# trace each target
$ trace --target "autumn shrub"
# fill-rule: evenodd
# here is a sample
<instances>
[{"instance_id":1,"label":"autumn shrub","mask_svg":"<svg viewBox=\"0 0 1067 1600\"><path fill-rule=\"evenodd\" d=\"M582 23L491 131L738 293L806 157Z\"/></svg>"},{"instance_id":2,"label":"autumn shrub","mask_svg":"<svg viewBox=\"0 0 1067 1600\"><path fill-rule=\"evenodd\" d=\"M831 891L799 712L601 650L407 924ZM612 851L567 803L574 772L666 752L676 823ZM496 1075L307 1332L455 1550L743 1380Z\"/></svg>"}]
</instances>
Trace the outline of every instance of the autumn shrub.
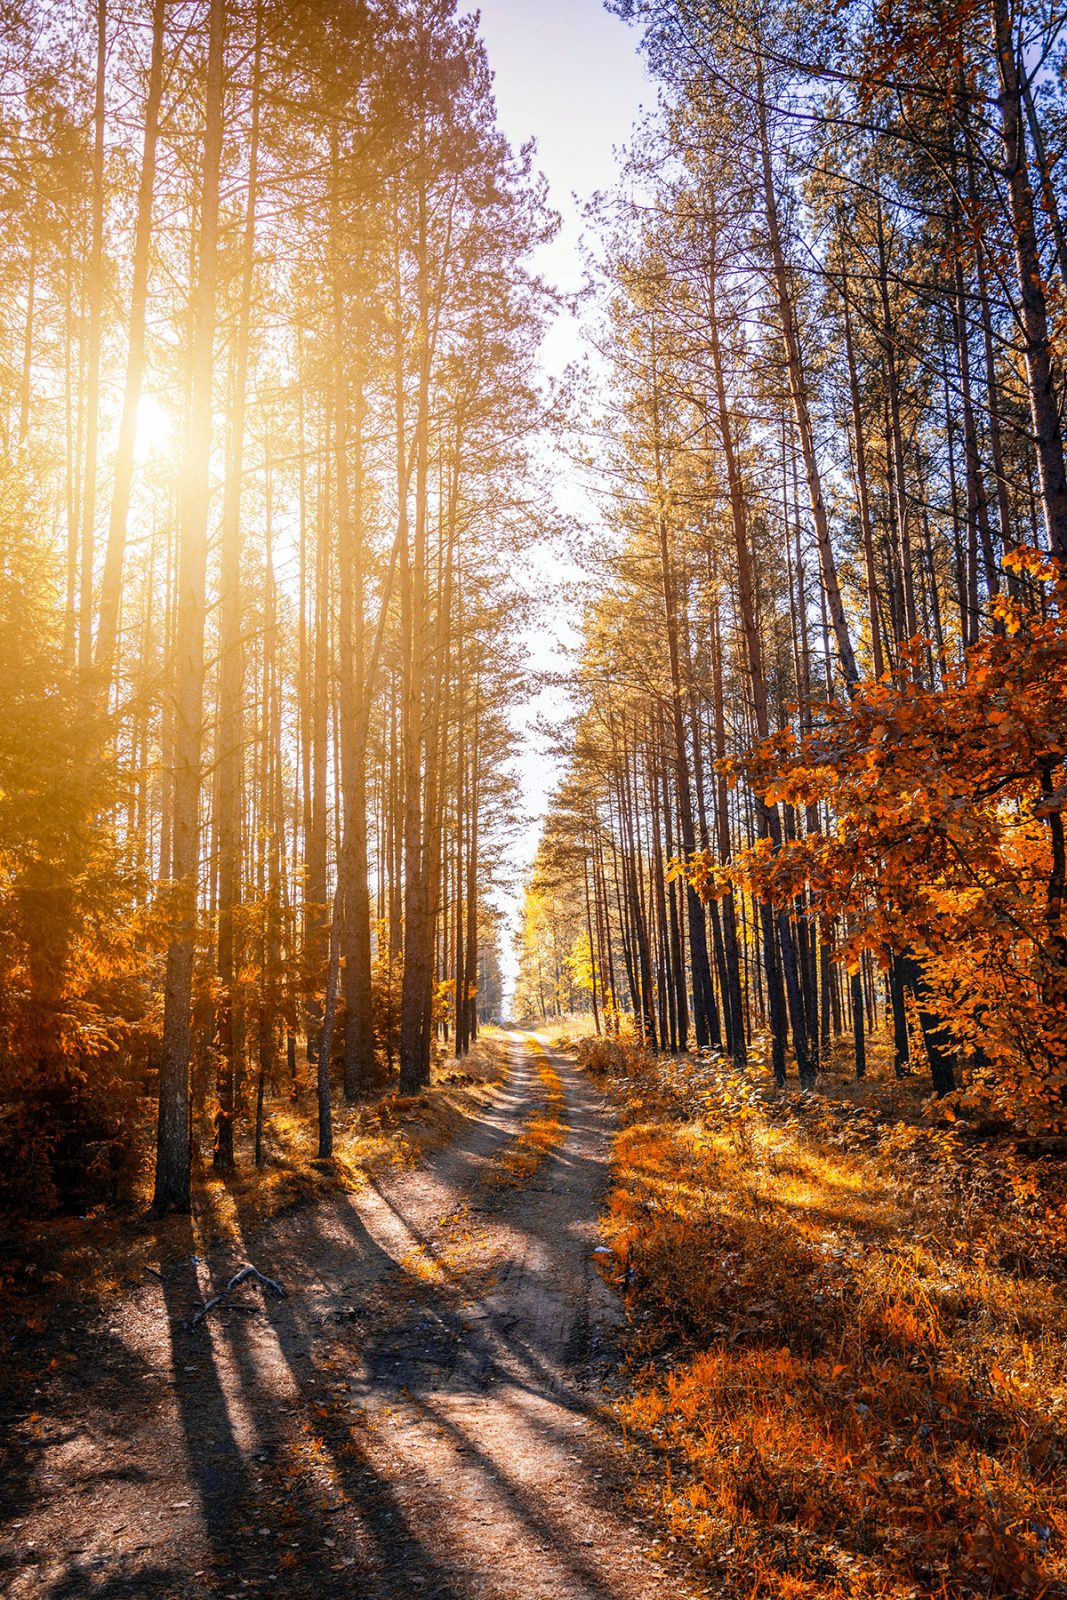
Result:
<instances>
[{"instance_id":1,"label":"autumn shrub","mask_svg":"<svg viewBox=\"0 0 1067 1600\"><path fill-rule=\"evenodd\" d=\"M625 1070L627 1063L627 1047L624 1042L616 1038L600 1036L583 1036L577 1043L577 1059L580 1066L585 1070L596 1073L605 1073Z\"/></svg>"},{"instance_id":2,"label":"autumn shrub","mask_svg":"<svg viewBox=\"0 0 1067 1600\"><path fill-rule=\"evenodd\" d=\"M931 1595L947 1600L1063 1593L1067 1576L1067 1503L1062 1468L1067 1452L1067 1320L1061 1288L1067 1272L1067 1196L1063 1174L1012 1152L968 1147L953 1134L896 1123L873 1096L863 1107L827 1094L790 1099L743 1091L720 1108L721 1070L704 1063L663 1061L650 1073L608 1080L625 1122L616 1142L605 1234L613 1250L611 1275L627 1297L629 1383L618 1408L645 1494L670 1537L705 1562L716 1592L728 1596L869 1600Z\"/></svg>"},{"instance_id":3,"label":"autumn shrub","mask_svg":"<svg viewBox=\"0 0 1067 1600\"><path fill-rule=\"evenodd\" d=\"M967 650L963 663L944 665L939 685L927 687L917 667L858 685L851 699L824 705L809 733L786 729L767 740L736 765L766 802L823 809L828 826L777 847L759 838L724 869L706 855L694 863L694 881L704 897L714 897L733 883L790 908L806 896L808 917L843 919L849 931L844 957L852 965L866 949L884 963L892 952L907 959L919 974L918 1005L931 1019L931 1031L948 1037L961 1063L969 1063L965 1099L1037 1131L1067 1128L1067 863L1062 816L1067 795L1067 586L1061 585L1040 614L1002 596L997 603L998 630ZM1013 564L1048 583L1053 575L1037 553L1019 552Z\"/></svg>"},{"instance_id":4,"label":"autumn shrub","mask_svg":"<svg viewBox=\"0 0 1067 1600\"><path fill-rule=\"evenodd\" d=\"M0 1208L23 1211L61 1206L80 1210L96 1199L114 1200L127 1185L144 1152L139 1106L151 1068L159 1021L149 990L159 944L152 917L136 912L110 853L96 854L72 884L62 864L26 839L27 860L21 863L9 849L0 881ZM7 821L0 801L0 828Z\"/></svg>"},{"instance_id":5,"label":"autumn shrub","mask_svg":"<svg viewBox=\"0 0 1067 1600\"><path fill-rule=\"evenodd\" d=\"M111 1197L137 1159L134 1105L145 1074L155 1026L149 984L159 943L152 917L135 909L145 898L109 821L117 799L113 766L107 758L109 728L73 672L63 665L54 600L59 574L34 541L32 508L24 481L0 475L0 1136L0 1206L8 1210L83 1205L96 1196Z\"/></svg>"},{"instance_id":6,"label":"autumn shrub","mask_svg":"<svg viewBox=\"0 0 1067 1600\"><path fill-rule=\"evenodd\" d=\"M653 1059L651 1054L640 1040L631 1034L623 1033L616 1035L588 1035L580 1037L576 1044L578 1064L585 1070L600 1074L634 1072Z\"/></svg>"}]
</instances>

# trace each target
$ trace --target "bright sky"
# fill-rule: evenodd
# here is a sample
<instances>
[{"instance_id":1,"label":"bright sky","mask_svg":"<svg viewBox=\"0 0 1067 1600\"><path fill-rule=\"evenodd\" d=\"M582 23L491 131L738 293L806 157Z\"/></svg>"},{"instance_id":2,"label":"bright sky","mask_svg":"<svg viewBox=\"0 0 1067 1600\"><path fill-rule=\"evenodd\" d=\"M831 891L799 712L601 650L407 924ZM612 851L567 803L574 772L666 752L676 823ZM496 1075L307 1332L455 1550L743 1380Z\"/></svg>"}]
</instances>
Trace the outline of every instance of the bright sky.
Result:
<instances>
[{"instance_id":1,"label":"bright sky","mask_svg":"<svg viewBox=\"0 0 1067 1600\"><path fill-rule=\"evenodd\" d=\"M637 32L604 9L599 0L482 0L480 30L493 72L499 122L516 147L532 135L537 140L537 163L550 182L552 203L565 219L561 234L543 260L544 269L561 288L574 289L581 283L578 206L571 200L572 192L582 202L597 189L610 186L617 169L613 148L627 143L640 106L653 102L654 92L636 48Z\"/></svg>"},{"instance_id":2,"label":"bright sky","mask_svg":"<svg viewBox=\"0 0 1067 1600\"><path fill-rule=\"evenodd\" d=\"M653 104L655 93L636 48L637 32L606 11L600 0L482 0L480 29L492 70L500 125L516 148L532 136L537 140L536 164L549 181L551 203L563 218L560 233L536 263L547 279L566 291L581 287L581 206L596 190L610 187L618 171L617 149L627 143L641 106ZM523 709L516 720L526 742L519 767L530 824L521 841L521 867L532 862L545 801L557 774L539 746L533 724L537 712L550 713L551 699L544 697ZM564 316L545 341L543 360L547 376L557 376L578 353L576 326ZM553 648L573 637L567 616L544 617L544 626L529 643L536 666L560 665ZM595 508L568 494L565 509L572 514L595 516ZM504 942L505 973L513 979L511 951Z\"/></svg>"}]
</instances>

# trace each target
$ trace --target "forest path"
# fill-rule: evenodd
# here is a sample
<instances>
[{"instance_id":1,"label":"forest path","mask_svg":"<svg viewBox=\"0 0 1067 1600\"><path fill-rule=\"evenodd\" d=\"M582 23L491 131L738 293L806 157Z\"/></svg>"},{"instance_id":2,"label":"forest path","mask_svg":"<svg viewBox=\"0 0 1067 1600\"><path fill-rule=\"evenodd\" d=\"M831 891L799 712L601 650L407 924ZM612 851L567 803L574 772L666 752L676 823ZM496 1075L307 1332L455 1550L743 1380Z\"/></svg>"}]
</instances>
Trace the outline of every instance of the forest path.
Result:
<instances>
[{"instance_id":1,"label":"forest path","mask_svg":"<svg viewBox=\"0 0 1067 1600\"><path fill-rule=\"evenodd\" d=\"M39 1412L19 1426L25 1447L15 1460L8 1557L0 1559L0 1591L15 1597L196 1596L359 1596L361 1600L632 1600L689 1594L690 1585L647 1554L649 1536L623 1504L617 1442L600 1412L620 1308L595 1269L596 1216L608 1169L612 1116L592 1084L569 1060L515 1035L506 1082L493 1101L467 1120L459 1138L415 1171L400 1172L253 1228L203 1261L193 1257L70 1341L77 1367L47 1378ZM190 1313L247 1260L286 1286L287 1299L275 1300L247 1282L194 1329ZM543 1115L555 1072L563 1098L547 1151L529 1158L529 1133Z\"/></svg>"}]
</instances>

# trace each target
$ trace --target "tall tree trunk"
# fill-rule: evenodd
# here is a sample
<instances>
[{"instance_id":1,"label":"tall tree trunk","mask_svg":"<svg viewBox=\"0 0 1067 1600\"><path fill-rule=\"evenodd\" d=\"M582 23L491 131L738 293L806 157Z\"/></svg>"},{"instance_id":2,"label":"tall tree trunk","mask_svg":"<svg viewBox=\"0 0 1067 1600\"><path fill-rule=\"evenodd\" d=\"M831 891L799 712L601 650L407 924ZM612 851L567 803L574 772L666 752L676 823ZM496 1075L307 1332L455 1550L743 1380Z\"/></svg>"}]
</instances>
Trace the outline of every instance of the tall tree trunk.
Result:
<instances>
[{"instance_id":1,"label":"tall tree trunk","mask_svg":"<svg viewBox=\"0 0 1067 1600\"><path fill-rule=\"evenodd\" d=\"M345 314L340 231L340 158L336 131L331 144L332 195L331 200L333 334L334 346L334 462L340 584L340 686L342 783L345 818L343 838L344 859L338 864L343 896L344 1085L346 1100L355 1100L367 1091L374 1077L374 1036L371 978L371 939L367 828L367 745L368 715L362 702L365 668L365 621L362 499L363 495L364 389L361 325L352 328ZM354 391L352 484L349 479L349 395L346 374L346 347L353 331L356 345Z\"/></svg>"},{"instance_id":2,"label":"tall tree trunk","mask_svg":"<svg viewBox=\"0 0 1067 1600\"><path fill-rule=\"evenodd\" d=\"M152 0L152 41L134 236L126 373L118 440L115 453L107 543L102 579L93 670L101 697L107 698L116 647L135 451L137 423L145 365L145 338L155 176L164 62L166 0ZM250 151L250 168L256 159Z\"/></svg>"},{"instance_id":3,"label":"tall tree trunk","mask_svg":"<svg viewBox=\"0 0 1067 1600\"><path fill-rule=\"evenodd\" d=\"M425 843L426 819L423 806L423 759L425 747L427 627L427 553L429 498L431 315L429 276L428 201L425 185L420 183L416 204L417 321L420 331L414 447L415 498L413 535L402 566L401 625L403 638L402 749L404 808L404 963L401 1000L400 1093L410 1095L418 1093L429 1079L429 1042L425 1028L425 996L432 977L432 927ZM402 449L403 374L401 349L398 353L398 450Z\"/></svg>"},{"instance_id":4,"label":"tall tree trunk","mask_svg":"<svg viewBox=\"0 0 1067 1600\"><path fill-rule=\"evenodd\" d=\"M216 1168L229 1169L234 1165L234 1119L241 1030L237 1018L237 915L242 897L242 867L244 647L241 568L243 546L241 521L250 330L255 258L255 237L258 173L262 35L262 6L257 6L252 83L251 121L239 301L230 416L230 449L223 495L220 572L220 669L218 729L218 848L219 904L217 969L219 978L217 1096L213 1161Z\"/></svg>"},{"instance_id":5,"label":"tall tree trunk","mask_svg":"<svg viewBox=\"0 0 1067 1600\"><path fill-rule=\"evenodd\" d=\"M871 631L872 660L875 676L881 677L885 669L874 551L874 536L869 494L864 421L851 325L850 300L847 276L842 269L841 287L846 353L852 414L856 486L864 553L864 564L868 602L868 613Z\"/></svg>"},{"instance_id":6,"label":"tall tree trunk","mask_svg":"<svg viewBox=\"0 0 1067 1600\"><path fill-rule=\"evenodd\" d=\"M713 730L716 765L715 813L716 837L720 862L725 866L732 856L727 779L723 767L726 755L726 737L723 676L723 649L717 592L713 597L710 620L713 681ZM730 1041L732 1060L737 1070L745 1070L747 1063L746 1023L741 981L741 966L738 940L736 899L731 887L723 897L722 912L724 946L730 1007L733 1022ZM713 588L716 576L712 573Z\"/></svg>"},{"instance_id":7,"label":"tall tree trunk","mask_svg":"<svg viewBox=\"0 0 1067 1600\"><path fill-rule=\"evenodd\" d=\"M678 882L673 876L667 888L669 915L669 932L676 1026L676 1047L683 1052L688 1044L688 1011L681 921L678 902ZM659 745L664 755L660 770L667 859L674 860L674 842L669 774L669 763L666 758L667 736L661 709L658 720Z\"/></svg>"},{"instance_id":8,"label":"tall tree trunk","mask_svg":"<svg viewBox=\"0 0 1067 1600\"><path fill-rule=\"evenodd\" d=\"M994 46L998 70L998 103L1019 291L1031 414L1044 516L1051 551L1061 562L1067 560L1067 471L1053 364L1047 304L1034 215L1034 204L1027 160L1011 0L990 0Z\"/></svg>"},{"instance_id":9,"label":"tall tree trunk","mask_svg":"<svg viewBox=\"0 0 1067 1600\"><path fill-rule=\"evenodd\" d=\"M687 860L695 854L696 843L684 709L685 687L682 680L676 577L672 565L667 512L668 488L665 479L659 408L656 338L654 327L651 332L653 441L657 499L656 516L671 687L671 713L674 742L674 759L681 845ZM694 1022L698 1049L711 1044L721 1048L721 1031L714 995L708 954L705 907L690 882L687 888L687 904L693 996Z\"/></svg>"},{"instance_id":10,"label":"tall tree trunk","mask_svg":"<svg viewBox=\"0 0 1067 1600\"><path fill-rule=\"evenodd\" d=\"M887 446L891 452L892 503L894 508L901 591L900 621L903 638L914 638L918 631L913 559L909 527L909 514L896 334L889 295L889 268L880 195L877 204L878 285L882 316L880 336L885 365L886 399L889 421Z\"/></svg>"},{"instance_id":11,"label":"tall tree trunk","mask_svg":"<svg viewBox=\"0 0 1067 1600\"><path fill-rule=\"evenodd\" d=\"M755 594L744 495L727 404L721 347L715 315L714 272L709 274L709 335L720 436L725 463L737 562L737 596L748 663L757 736L764 740L769 734L767 694L755 604ZM815 1075L808 1053L803 1005L788 914L782 910L775 919L769 905L761 900L759 913L764 945L775 1056L775 1077L784 1077L784 1038L786 1025L778 987L778 960L780 956L799 1078L807 1085ZM781 821L776 807L757 798L757 818L761 833L769 837L775 850L782 844ZM776 922L779 949L776 956L774 932Z\"/></svg>"},{"instance_id":12,"label":"tall tree trunk","mask_svg":"<svg viewBox=\"0 0 1067 1600\"><path fill-rule=\"evenodd\" d=\"M992 318L986 266L983 253L979 249L976 262L983 335L985 403L989 422L990 448L996 487L1000 539L1005 550L1015 542L1012 519L1008 480L1004 458L1000 389L998 383L993 338Z\"/></svg>"},{"instance_id":13,"label":"tall tree trunk","mask_svg":"<svg viewBox=\"0 0 1067 1600\"><path fill-rule=\"evenodd\" d=\"M963 423L966 502L966 573L967 623L965 643L976 643L979 635L980 613L979 568L980 553L991 549L986 494L981 466L971 386L969 332L960 242L958 237L953 240L955 317L958 362ZM988 580L995 582L995 574L987 573Z\"/></svg>"},{"instance_id":14,"label":"tall tree trunk","mask_svg":"<svg viewBox=\"0 0 1067 1600\"><path fill-rule=\"evenodd\" d=\"M795 318L790 281L780 229L777 198L767 124L762 58L757 54L757 104L767 238L771 256L791 398L798 431L819 555L822 580L831 614L843 676L849 686L859 679L841 594L817 456L800 337Z\"/></svg>"},{"instance_id":15,"label":"tall tree trunk","mask_svg":"<svg viewBox=\"0 0 1067 1600\"><path fill-rule=\"evenodd\" d=\"M312 649L312 676L309 703L311 758L310 831L305 843L305 961L308 971L309 998L306 1015L309 1060L317 1060L325 1013L317 997L329 959L328 952L332 927L328 905L328 758L329 688L330 548L329 473L321 468L317 501L314 594L314 633ZM320 457L328 452L328 438L320 436Z\"/></svg>"},{"instance_id":16,"label":"tall tree trunk","mask_svg":"<svg viewBox=\"0 0 1067 1600\"><path fill-rule=\"evenodd\" d=\"M205 597L212 432L213 351L216 313L218 208L223 131L223 103L226 0L210 0L206 101L197 272L191 312L191 408L183 463L174 706L174 808L172 862L177 898L174 930L167 954L154 1203L159 1208L188 1209L190 1198L189 1076L192 992L198 889L200 772L203 707Z\"/></svg>"},{"instance_id":17,"label":"tall tree trunk","mask_svg":"<svg viewBox=\"0 0 1067 1600\"><path fill-rule=\"evenodd\" d=\"M466 1014L465 1038L468 1046L478 1034L478 974L479 952L478 923L478 892L481 761L481 674L476 673L475 678L468 817L466 927L466 963L463 989Z\"/></svg>"},{"instance_id":18,"label":"tall tree trunk","mask_svg":"<svg viewBox=\"0 0 1067 1600\"><path fill-rule=\"evenodd\" d=\"M89 259L89 328L86 382L86 421L82 484L78 659L81 673L88 676L92 662L93 587L101 373L102 316L104 290L103 275L104 161L107 0L96 0L96 63L92 181L91 231Z\"/></svg>"}]
</instances>

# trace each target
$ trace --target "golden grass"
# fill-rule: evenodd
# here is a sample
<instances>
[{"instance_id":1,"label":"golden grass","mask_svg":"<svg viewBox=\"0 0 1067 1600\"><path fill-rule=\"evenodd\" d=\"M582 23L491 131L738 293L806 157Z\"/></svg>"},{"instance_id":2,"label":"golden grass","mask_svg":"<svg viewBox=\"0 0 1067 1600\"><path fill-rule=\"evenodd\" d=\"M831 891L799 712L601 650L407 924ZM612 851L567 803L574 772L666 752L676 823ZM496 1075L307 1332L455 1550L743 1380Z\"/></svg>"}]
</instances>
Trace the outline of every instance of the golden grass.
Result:
<instances>
[{"instance_id":1,"label":"golden grass","mask_svg":"<svg viewBox=\"0 0 1067 1600\"><path fill-rule=\"evenodd\" d=\"M883 1113L890 1085L780 1099L703 1063L645 1063L608 1083L623 1113L605 1232L630 1311L629 1388L618 1414L635 1454L643 1494L654 1504L666 1534L704 1562L722 1594L750 1597L1034 1596L1066 1592L1067 1308L1062 1294L1067 1222L1063 1174L1019 1159L1009 1147L980 1150L941 1128L922 1128Z\"/></svg>"}]
</instances>

